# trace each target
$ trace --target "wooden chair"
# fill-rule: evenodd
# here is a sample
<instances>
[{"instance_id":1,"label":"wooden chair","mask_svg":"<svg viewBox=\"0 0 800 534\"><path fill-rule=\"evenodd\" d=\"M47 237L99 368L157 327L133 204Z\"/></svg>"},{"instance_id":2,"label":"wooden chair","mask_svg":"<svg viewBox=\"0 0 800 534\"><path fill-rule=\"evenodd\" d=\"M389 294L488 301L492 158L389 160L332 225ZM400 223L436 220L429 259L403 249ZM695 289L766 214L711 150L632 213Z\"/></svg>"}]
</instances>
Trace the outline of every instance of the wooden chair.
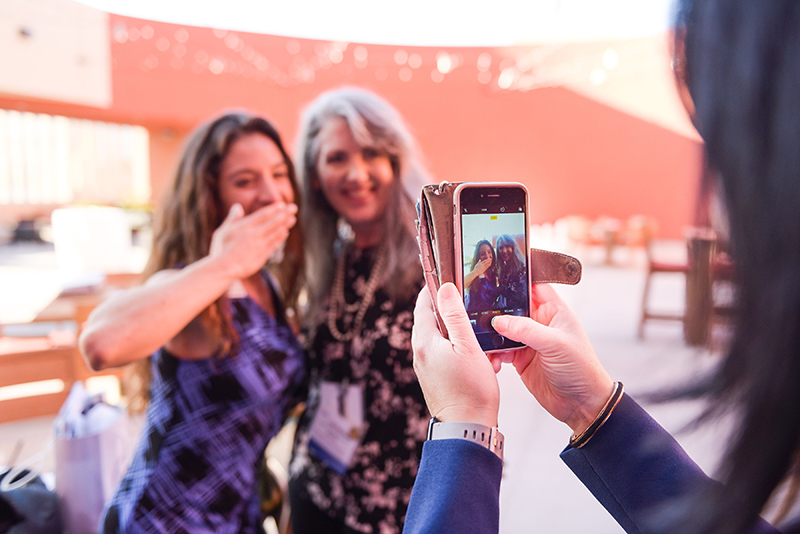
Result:
<instances>
[{"instance_id":1,"label":"wooden chair","mask_svg":"<svg viewBox=\"0 0 800 534\"><path fill-rule=\"evenodd\" d=\"M653 276L659 274L681 275L685 277L689 271L689 262L665 262L656 260L653 255L653 246L652 242L656 234L656 224L652 221L641 227L641 236L643 237L647 260L647 270L643 295L641 317L638 329L638 337L643 340L645 323L649 320L685 321L684 313L655 311L649 308L650 290Z\"/></svg>"},{"instance_id":2,"label":"wooden chair","mask_svg":"<svg viewBox=\"0 0 800 534\"><path fill-rule=\"evenodd\" d=\"M115 376L121 384L127 368L111 369L99 372L92 371L86 364L77 345L77 338L93 306L77 305L75 309L74 319L77 326L76 334L70 334L68 339L63 339L59 336L22 338L0 337L0 423L48 415L57 414L75 381L104 376ZM14 389L2 389L10 385Z\"/></svg>"},{"instance_id":3,"label":"wooden chair","mask_svg":"<svg viewBox=\"0 0 800 534\"><path fill-rule=\"evenodd\" d=\"M66 347L41 348L0 354L0 388L8 386L20 386L37 382L53 387L33 388L24 393L18 391L16 395L9 395L10 390L0 390L0 423L47 415L53 415L57 413L67 396L76 378L75 363L77 349L75 345ZM61 381L61 385L56 382L46 383L44 381Z\"/></svg>"},{"instance_id":4,"label":"wooden chair","mask_svg":"<svg viewBox=\"0 0 800 534\"><path fill-rule=\"evenodd\" d=\"M687 262L669 263L653 260L651 243L646 248L648 255L648 269L643 297L642 314L638 334L641 339L644 333L644 325L647 320L678 320L683 322L684 337L687 344L694 346L708 345L710 332L715 321L731 317L735 311L735 302L720 302L715 292L723 284L732 284L734 279L734 265L725 253L718 251L716 233L709 227L688 228L685 235L687 242ZM652 276L659 273L679 274L686 277L685 305L683 313L664 313L652 311L647 307Z\"/></svg>"}]
</instances>

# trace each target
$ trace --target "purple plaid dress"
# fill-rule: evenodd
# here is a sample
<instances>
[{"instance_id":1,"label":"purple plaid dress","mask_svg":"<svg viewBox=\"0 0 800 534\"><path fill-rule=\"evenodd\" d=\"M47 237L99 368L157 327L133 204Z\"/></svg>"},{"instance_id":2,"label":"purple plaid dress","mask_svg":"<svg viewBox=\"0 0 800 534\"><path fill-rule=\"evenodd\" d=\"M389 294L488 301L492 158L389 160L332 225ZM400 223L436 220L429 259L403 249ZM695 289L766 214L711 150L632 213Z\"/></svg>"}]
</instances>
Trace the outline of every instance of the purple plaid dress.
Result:
<instances>
[{"instance_id":1,"label":"purple plaid dress","mask_svg":"<svg viewBox=\"0 0 800 534\"><path fill-rule=\"evenodd\" d=\"M261 533L260 506L256 484L257 465L268 442L279 430L303 377L303 357L301 348L286 322L269 315L254 301L247 297L230 300L233 324L240 337L240 352L232 357L216 357L199 360L178 359L162 348L152 356L151 401L136 454L101 522L101 533Z\"/></svg>"}]
</instances>

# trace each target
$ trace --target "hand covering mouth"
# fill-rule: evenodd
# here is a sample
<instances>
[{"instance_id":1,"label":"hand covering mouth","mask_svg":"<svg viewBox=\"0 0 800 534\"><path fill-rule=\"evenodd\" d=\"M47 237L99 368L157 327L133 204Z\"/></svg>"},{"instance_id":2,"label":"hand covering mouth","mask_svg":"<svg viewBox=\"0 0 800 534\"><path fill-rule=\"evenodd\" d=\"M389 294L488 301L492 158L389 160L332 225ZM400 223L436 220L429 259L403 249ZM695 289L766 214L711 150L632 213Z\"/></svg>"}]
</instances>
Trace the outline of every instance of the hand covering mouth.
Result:
<instances>
[{"instance_id":1,"label":"hand covering mouth","mask_svg":"<svg viewBox=\"0 0 800 534\"><path fill-rule=\"evenodd\" d=\"M350 189L341 191L342 195L351 200L362 200L366 199L370 197L374 194L375 188L369 187L364 187L366 188Z\"/></svg>"}]
</instances>

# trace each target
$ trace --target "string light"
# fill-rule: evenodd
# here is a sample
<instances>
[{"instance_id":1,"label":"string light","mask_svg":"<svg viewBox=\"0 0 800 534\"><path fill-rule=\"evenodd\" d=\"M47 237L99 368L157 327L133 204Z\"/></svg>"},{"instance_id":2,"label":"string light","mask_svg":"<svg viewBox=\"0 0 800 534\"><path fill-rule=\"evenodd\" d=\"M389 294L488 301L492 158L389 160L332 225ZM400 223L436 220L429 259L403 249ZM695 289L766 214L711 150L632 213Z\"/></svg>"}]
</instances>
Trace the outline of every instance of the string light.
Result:
<instances>
[{"instance_id":1,"label":"string light","mask_svg":"<svg viewBox=\"0 0 800 534\"><path fill-rule=\"evenodd\" d=\"M472 52L437 49L433 47L410 53L407 48L358 44L352 47L352 54L344 54L351 45L346 42L317 42L271 36L282 40L290 57L284 66L272 56L281 56L281 50L272 45L267 50L255 43L258 38L223 29L212 29L212 34L225 45L214 50L192 49L192 33L208 30L180 27L171 29L169 34L161 35L149 24L139 26L120 23L112 28L111 37L116 45L154 46L156 50L143 50L140 66L146 72L157 68L188 69L195 73L236 76L265 83L272 83L287 87L314 83L318 72L338 64L341 75L351 76L354 68L371 71L377 81L388 81L391 75L404 82L414 79L414 71L425 67L433 83L441 83L465 64L472 65L474 80L497 91L525 91L579 82L597 85L606 83L613 73L623 67L629 73L651 63L653 55L651 50L637 51L636 46L629 43L596 51L585 45L557 43L482 50ZM170 51L168 58L160 55Z\"/></svg>"}]
</instances>

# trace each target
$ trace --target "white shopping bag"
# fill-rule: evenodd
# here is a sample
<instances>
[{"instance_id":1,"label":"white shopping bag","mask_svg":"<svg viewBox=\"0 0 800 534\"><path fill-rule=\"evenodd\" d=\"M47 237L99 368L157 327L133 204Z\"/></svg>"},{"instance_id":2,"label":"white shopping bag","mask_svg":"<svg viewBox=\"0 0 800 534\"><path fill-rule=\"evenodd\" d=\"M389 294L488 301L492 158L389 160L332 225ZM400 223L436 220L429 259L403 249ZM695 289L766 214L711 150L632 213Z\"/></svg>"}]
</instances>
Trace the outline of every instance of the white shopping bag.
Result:
<instances>
[{"instance_id":1,"label":"white shopping bag","mask_svg":"<svg viewBox=\"0 0 800 534\"><path fill-rule=\"evenodd\" d=\"M88 395L81 382L76 382L54 422L56 470L55 492L60 496L65 534L93 534L97 532L100 518L105 505L113 495L129 464L131 452L128 419L123 408L106 404L98 396Z\"/></svg>"}]
</instances>

